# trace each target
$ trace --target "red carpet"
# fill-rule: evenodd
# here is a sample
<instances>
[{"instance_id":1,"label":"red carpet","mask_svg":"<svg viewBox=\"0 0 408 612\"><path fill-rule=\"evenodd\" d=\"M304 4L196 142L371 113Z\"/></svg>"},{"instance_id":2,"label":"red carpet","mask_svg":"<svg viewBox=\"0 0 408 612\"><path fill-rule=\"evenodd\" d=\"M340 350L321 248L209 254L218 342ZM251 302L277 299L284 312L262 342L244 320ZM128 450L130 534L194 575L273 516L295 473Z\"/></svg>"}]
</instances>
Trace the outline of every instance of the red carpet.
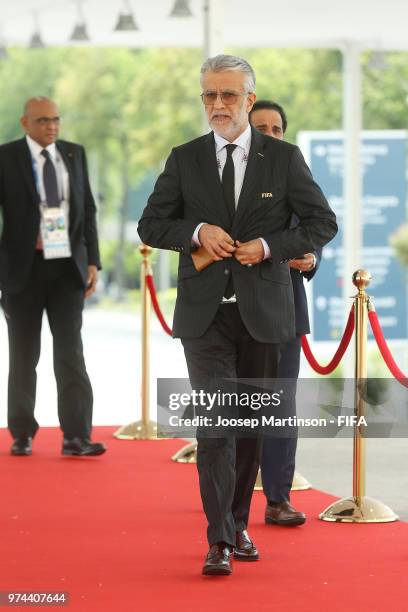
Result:
<instances>
[{"instance_id":1,"label":"red carpet","mask_svg":"<svg viewBox=\"0 0 408 612\"><path fill-rule=\"evenodd\" d=\"M95 428L94 438L108 443L109 453L99 458L78 459L60 457L60 433L54 429L41 429L36 439L32 458L9 456L10 437L6 431L0 430L0 480L1 492L0 521L1 535L0 590L65 591L70 593L69 611L149 612L256 611L260 610L315 611L403 612L408 608L408 525L404 523L377 525L326 524L315 517L333 498L316 490L293 494L294 504L305 510L309 518L305 526L293 529L263 525L264 495L255 492L250 531L263 557L259 563L235 563L233 576L213 578L200 576L202 561L207 550L204 519L201 510L195 466L174 464L169 458L183 443L176 440L152 442L125 442L111 438L112 428Z\"/></svg>"}]
</instances>

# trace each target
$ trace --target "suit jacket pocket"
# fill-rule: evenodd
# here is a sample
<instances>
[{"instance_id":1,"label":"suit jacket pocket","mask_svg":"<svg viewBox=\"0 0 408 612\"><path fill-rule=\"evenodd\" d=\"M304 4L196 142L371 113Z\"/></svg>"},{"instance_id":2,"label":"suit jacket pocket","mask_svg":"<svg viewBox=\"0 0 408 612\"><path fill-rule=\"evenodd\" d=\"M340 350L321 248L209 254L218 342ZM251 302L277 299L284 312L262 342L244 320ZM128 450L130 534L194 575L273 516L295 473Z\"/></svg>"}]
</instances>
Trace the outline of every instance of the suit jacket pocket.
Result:
<instances>
[{"instance_id":1,"label":"suit jacket pocket","mask_svg":"<svg viewBox=\"0 0 408 612\"><path fill-rule=\"evenodd\" d=\"M188 278L189 278L201 275L199 274L201 273L197 271L192 262L191 261L191 265L186 265L179 267L178 272L178 281L184 280Z\"/></svg>"},{"instance_id":2,"label":"suit jacket pocket","mask_svg":"<svg viewBox=\"0 0 408 612\"><path fill-rule=\"evenodd\" d=\"M290 277L289 268L287 264L274 264L269 259L260 264L260 274L263 279L286 285L290 284Z\"/></svg>"}]
</instances>

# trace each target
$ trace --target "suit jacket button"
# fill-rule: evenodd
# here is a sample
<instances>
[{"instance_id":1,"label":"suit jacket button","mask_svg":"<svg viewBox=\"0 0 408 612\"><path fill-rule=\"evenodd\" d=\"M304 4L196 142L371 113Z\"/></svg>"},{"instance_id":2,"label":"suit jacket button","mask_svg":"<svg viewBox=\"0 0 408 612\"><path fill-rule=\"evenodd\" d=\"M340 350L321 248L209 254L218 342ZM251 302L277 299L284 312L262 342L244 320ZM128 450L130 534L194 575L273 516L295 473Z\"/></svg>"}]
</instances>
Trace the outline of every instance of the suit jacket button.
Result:
<instances>
[{"instance_id":1,"label":"suit jacket button","mask_svg":"<svg viewBox=\"0 0 408 612\"><path fill-rule=\"evenodd\" d=\"M224 272L225 275L229 275L230 272L229 269L225 269Z\"/></svg>"}]
</instances>

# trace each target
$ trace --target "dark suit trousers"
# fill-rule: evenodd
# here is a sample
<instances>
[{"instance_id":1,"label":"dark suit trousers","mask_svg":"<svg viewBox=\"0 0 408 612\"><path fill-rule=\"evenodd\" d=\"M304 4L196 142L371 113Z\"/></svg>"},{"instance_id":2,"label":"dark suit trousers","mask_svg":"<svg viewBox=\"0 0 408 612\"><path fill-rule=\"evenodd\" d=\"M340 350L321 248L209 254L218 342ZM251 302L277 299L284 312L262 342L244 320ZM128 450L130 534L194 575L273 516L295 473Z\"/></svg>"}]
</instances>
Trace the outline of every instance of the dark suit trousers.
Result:
<instances>
[{"instance_id":1,"label":"dark suit trousers","mask_svg":"<svg viewBox=\"0 0 408 612\"><path fill-rule=\"evenodd\" d=\"M34 417L36 386L36 368L40 355L42 316L46 310L53 339L53 357L58 396L58 416L65 438L90 437L93 399L92 390L85 366L81 335L84 289L71 259L43 260L42 252L36 251L32 270L28 283L22 291L16 294L2 294L2 303L8 327L9 345L8 416L8 425L13 438L25 435L34 436L38 428L38 424Z\"/></svg>"},{"instance_id":2,"label":"dark suit trousers","mask_svg":"<svg viewBox=\"0 0 408 612\"><path fill-rule=\"evenodd\" d=\"M263 442L261 465L261 473L264 493L268 500L272 502L276 502L289 501L291 488L295 469L295 459L297 444L297 437L286 438L272 437L265 436ZM287 378L297 380L299 373L300 364L301 336L297 335L293 340L281 345L281 356L279 364L278 373L278 378ZM296 414L296 408L294 405L291 410L291 414ZM271 377L273 376L266 371L265 375Z\"/></svg>"},{"instance_id":3,"label":"dark suit trousers","mask_svg":"<svg viewBox=\"0 0 408 612\"><path fill-rule=\"evenodd\" d=\"M197 432L197 463L202 503L208 522L207 536L210 545L219 542L235 545L235 532L247 528L251 499L260 463L261 437L242 438L231 436L223 438L202 437ZM194 389L206 388L214 391L217 379L226 378L263 378L263 372L268 364L269 371L277 371L279 356L279 345L259 343L250 336L242 321L236 304L220 305L214 320L209 328L199 339L182 339L191 383ZM248 417L252 411L248 407Z\"/></svg>"}]
</instances>

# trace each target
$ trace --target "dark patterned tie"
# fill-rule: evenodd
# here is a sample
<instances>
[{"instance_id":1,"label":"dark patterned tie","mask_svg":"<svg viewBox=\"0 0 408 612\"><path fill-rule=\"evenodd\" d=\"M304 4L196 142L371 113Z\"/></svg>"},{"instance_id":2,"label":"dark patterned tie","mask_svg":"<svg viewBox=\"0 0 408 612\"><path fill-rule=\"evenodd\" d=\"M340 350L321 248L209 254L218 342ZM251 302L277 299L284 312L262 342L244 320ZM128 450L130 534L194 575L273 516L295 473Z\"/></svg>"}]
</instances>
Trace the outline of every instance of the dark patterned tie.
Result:
<instances>
[{"instance_id":1,"label":"dark patterned tie","mask_svg":"<svg viewBox=\"0 0 408 612\"><path fill-rule=\"evenodd\" d=\"M235 171L233 157L231 156L237 145L231 144L226 145L227 156L222 175L222 184L225 202L226 202L232 225L232 223L235 213ZM228 299L234 295L234 288L231 270L230 271L230 276L223 296Z\"/></svg>"},{"instance_id":2,"label":"dark patterned tie","mask_svg":"<svg viewBox=\"0 0 408 612\"><path fill-rule=\"evenodd\" d=\"M46 198L46 202L49 207L58 207L60 203L60 197L59 199L57 179L55 168L50 156L49 152L45 149L41 150L41 155L45 158L45 162L43 168L43 181L45 192Z\"/></svg>"},{"instance_id":3,"label":"dark patterned tie","mask_svg":"<svg viewBox=\"0 0 408 612\"><path fill-rule=\"evenodd\" d=\"M233 218L235 214L235 173L234 162L232 156L232 154L235 149L237 145L231 144L226 145L227 156L222 175L222 184L224 196L230 216L232 222Z\"/></svg>"}]
</instances>

